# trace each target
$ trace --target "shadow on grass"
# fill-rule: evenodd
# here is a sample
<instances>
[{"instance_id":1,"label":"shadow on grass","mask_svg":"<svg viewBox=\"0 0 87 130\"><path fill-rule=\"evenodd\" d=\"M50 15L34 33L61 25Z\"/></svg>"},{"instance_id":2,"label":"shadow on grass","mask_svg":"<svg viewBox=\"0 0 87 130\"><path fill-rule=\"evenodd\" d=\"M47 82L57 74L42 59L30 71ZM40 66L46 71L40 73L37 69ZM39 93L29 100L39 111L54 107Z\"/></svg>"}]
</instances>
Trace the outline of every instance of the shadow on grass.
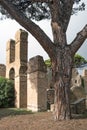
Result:
<instances>
[{"instance_id":1,"label":"shadow on grass","mask_svg":"<svg viewBox=\"0 0 87 130\"><path fill-rule=\"evenodd\" d=\"M10 108L0 108L0 119L6 117L10 116L23 115L33 114L35 113L31 111L26 109ZM72 114L72 119L87 119L87 109L84 113L80 114ZM39 113L40 113L40 112L39 111Z\"/></svg>"},{"instance_id":2,"label":"shadow on grass","mask_svg":"<svg viewBox=\"0 0 87 130\"><path fill-rule=\"evenodd\" d=\"M33 114L33 112L31 111L29 111L25 109L21 109L13 108L0 108L0 118L3 118L9 116L13 116L20 115Z\"/></svg>"}]
</instances>

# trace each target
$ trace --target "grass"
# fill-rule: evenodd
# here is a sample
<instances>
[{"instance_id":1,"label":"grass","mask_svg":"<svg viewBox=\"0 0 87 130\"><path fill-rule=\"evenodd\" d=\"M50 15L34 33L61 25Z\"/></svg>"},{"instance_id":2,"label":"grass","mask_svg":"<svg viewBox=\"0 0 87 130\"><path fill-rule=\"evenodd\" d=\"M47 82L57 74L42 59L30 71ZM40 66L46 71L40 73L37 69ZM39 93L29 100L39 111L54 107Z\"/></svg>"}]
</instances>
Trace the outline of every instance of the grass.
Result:
<instances>
[{"instance_id":1,"label":"grass","mask_svg":"<svg viewBox=\"0 0 87 130\"><path fill-rule=\"evenodd\" d=\"M0 118L11 116L22 115L34 114L35 113L31 111L26 109L10 108L0 108ZM75 119L82 119L87 118L87 110L82 114L74 114L73 117ZM37 113L40 114L40 112Z\"/></svg>"},{"instance_id":2,"label":"grass","mask_svg":"<svg viewBox=\"0 0 87 130\"><path fill-rule=\"evenodd\" d=\"M0 108L0 118L10 116L20 115L33 114L33 112L29 110L25 109L11 108Z\"/></svg>"}]
</instances>

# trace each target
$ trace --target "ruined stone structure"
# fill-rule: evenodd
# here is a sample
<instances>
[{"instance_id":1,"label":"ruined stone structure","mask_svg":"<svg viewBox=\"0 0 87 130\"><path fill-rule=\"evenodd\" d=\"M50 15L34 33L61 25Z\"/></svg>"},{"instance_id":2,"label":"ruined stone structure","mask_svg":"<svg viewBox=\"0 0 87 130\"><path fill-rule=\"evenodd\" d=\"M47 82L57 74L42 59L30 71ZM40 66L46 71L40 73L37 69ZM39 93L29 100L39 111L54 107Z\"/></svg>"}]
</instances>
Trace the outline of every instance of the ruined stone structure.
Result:
<instances>
[{"instance_id":1,"label":"ruined stone structure","mask_svg":"<svg viewBox=\"0 0 87 130\"><path fill-rule=\"evenodd\" d=\"M73 102L79 99L87 97L86 96L85 90L86 86L84 87L82 83L83 77L80 75L79 74L76 68L75 67L72 71L72 75L71 84L71 89L70 87L71 93L71 102Z\"/></svg>"},{"instance_id":2,"label":"ruined stone structure","mask_svg":"<svg viewBox=\"0 0 87 130\"><path fill-rule=\"evenodd\" d=\"M71 87L77 86L81 86L82 85L81 76L81 74L80 76L76 68L73 68L72 71L72 76L71 83Z\"/></svg>"},{"instance_id":3,"label":"ruined stone structure","mask_svg":"<svg viewBox=\"0 0 87 130\"><path fill-rule=\"evenodd\" d=\"M83 70L83 72L82 76L84 80L85 92L87 96L87 70Z\"/></svg>"},{"instance_id":4,"label":"ruined stone structure","mask_svg":"<svg viewBox=\"0 0 87 130\"><path fill-rule=\"evenodd\" d=\"M28 64L28 77L27 84L28 82L27 91L27 108L31 110L36 111L47 110L47 92L46 94L47 86L47 69L42 57L41 56L37 56L35 57L30 59L29 63Z\"/></svg>"},{"instance_id":5,"label":"ruined stone structure","mask_svg":"<svg viewBox=\"0 0 87 130\"><path fill-rule=\"evenodd\" d=\"M7 43L6 54L6 78L8 78L12 80L14 80L15 94L16 99L15 100L15 106L18 108L27 108L33 111L39 111L46 110L47 108L47 104L46 91L47 87L46 66L44 62L42 57L41 56L37 56L31 59L30 60L28 64L28 33L21 29L17 31L15 35L15 40L10 39Z\"/></svg>"},{"instance_id":6,"label":"ruined stone structure","mask_svg":"<svg viewBox=\"0 0 87 130\"><path fill-rule=\"evenodd\" d=\"M47 105L49 105L53 104L54 100L54 92L52 78L52 70L50 69L47 70L46 66L42 57L41 56L37 56L30 59L28 63L28 33L25 31L20 29L20 30L17 31L15 35L15 40L10 39L7 43L6 52L6 68L5 65L0 64L0 76L2 76L8 78L12 80L14 80L15 94L15 106L18 108L28 108L29 110L36 111L40 111L47 110ZM87 70L84 70L82 76L79 75L76 69L73 69L72 75L71 86L71 96L72 100L71 101L73 102L78 99L86 97L87 93ZM82 78L84 81L84 88L82 85ZM51 106L53 107L53 105ZM51 109L53 110L53 108Z\"/></svg>"},{"instance_id":7,"label":"ruined stone structure","mask_svg":"<svg viewBox=\"0 0 87 130\"><path fill-rule=\"evenodd\" d=\"M84 80L84 84L85 88L84 86L85 90L86 98L87 99L87 70L83 70L83 72L82 76ZM87 100L86 101L86 109L87 107Z\"/></svg>"},{"instance_id":8,"label":"ruined stone structure","mask_svg":"<svg viewBox=\"0 0 87 130\"><path fill-rule=\"evenodd\" d=\"M6 75L6 66L4 64L0 64L0 76L5 77Z\"/></svg>"},{"instance_id":9,"label":"ruined stone structure","mask_svg":"<svg viewBox=\"0 0 87 130\"><path fill-rule=\"evenodd\" d=\"M28 49L27 51L28 46L28 42L27 37L28 39L28 33L22 30L18 30L20 31L17 31L15 36L15 40L12 40L12 39L7 42L6 55L6 78L8 78L14 80L15 90L15 97L16 95L15 105L18 109L19 108L27 107L27 78L26 74L27 68L27 55Z\"/></svg>"}]
</instances>

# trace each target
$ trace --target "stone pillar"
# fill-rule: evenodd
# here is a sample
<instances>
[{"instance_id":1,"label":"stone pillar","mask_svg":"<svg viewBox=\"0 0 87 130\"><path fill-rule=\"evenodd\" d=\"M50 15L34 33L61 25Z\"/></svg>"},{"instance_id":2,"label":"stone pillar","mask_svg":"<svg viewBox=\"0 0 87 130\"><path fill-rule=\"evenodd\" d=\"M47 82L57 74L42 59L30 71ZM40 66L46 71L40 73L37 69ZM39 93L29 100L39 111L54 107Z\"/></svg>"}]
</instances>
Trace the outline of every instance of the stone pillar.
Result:
<instances>
[{"instance_id":1,"label":"stone pillar","mask_svg":"<svg viewBox=\"0 0 87 130\"><path fill-rule=\"evenodd\" d=\"M15 45L16 50L15 55L15 61L18 62L22 62L26 63L28 60L28 33L21 29L17 31L15 35L16 47Z\"/></svg>"},{"instance_id":2,"label":"stone pillar","mask_svg":"<svg viewBox=\"0 0 87 130\"><path fill-rule=\"evenodd\" d=\"M28 49L28 33L23 30L22 31L21 29L17 31L15 37L15 44L16 42L15 49L15 83L16 97L16 101L15 103L17 108L26 108L27 106L27 72L26 74L27 69Z\"/></svg>"},{"instance_id":3,"label":"stone pillar","mask_svg":"<svg viewBox=\"0 0 87 130\"><path fill-rule=\"evenodd\" d=\"M27 107L27 76L26 72L27 70L28 54L28 33L25 31L20 29L20 30L17 31L15 35L15 42L14 40L10 40L7 42L6 55L6 77L11 79L14 80L15 94L15 106L18 108L22 108Z\"/></svg>"},{"instance_id":4,"label":"stone pillar","mask_svg":"<svg viewBox=\"0 0 87 130\"><path fill-rule=\"evenodd\" d=\"M15 41L11 39L7 42L6 53L6 65L7 65L15 61Z\"/></svg>"},{"instance_id":5,"label":"stone pillar","mask_svg":"<svg viewBox=\"0 0 87 130\"><path fill-rule=\"evenodd\" d=\"M27 108L27 77L24 75L18 75L20 76L16 76L15 79L15 97L16 95L15 104L16 108Z\"/></svg>"},{"instance_id":6,"label":"stone pillar","mask_svg":"<svg viewBox=\"0 0 87 130\"><path fill-rule=\"evenodd\" d=\"M29 63L28 64L28 78L27 93L27 107L29 110L36 111L40 111L47 110L47 94L46 92L48 83L47 85L47 77L46 72L47 72L45 63L44 62L42 57L41 56L37 56L35 57L30 59Z\"/></svg>"},{"instance_id":7,"label":"stone pillar","mask_svg":"<svg viewBox=\"0 0 87 130\"><path fill-rule=\"evenodd\" d=\"M13 62L15 62L15 41L11 39L7 42L6 51L6 78L9 78L9 72L11 68L12 67L10 67Z\"/></svg>"},{"instance_id":8,"label":"stone pillar","mask_svg":"<svg viewBox=\"0 0 87 130\"><path fill-rule=\"evenodd\" d=\"M86 94L87 96L87 70L85 69L84 68L82 75L82 76L84 80L84 85Z\"/></svg>"}]
</instances>

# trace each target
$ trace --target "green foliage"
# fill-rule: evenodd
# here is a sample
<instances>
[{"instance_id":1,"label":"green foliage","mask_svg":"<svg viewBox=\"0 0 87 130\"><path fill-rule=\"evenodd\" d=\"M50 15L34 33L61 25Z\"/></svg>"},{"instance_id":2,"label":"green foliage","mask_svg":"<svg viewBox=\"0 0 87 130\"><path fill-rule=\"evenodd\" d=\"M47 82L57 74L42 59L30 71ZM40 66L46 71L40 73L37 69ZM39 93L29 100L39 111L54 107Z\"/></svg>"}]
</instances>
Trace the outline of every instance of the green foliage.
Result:
<instances>
[{"instance_id":1,"label":"green foliage","mask_svg":"<svg viewBox=\"0 0 87 130\"><path fill-rule=\"evenodd\" d=\"M51 63L50 59L46 60L45 59L45 63L47 67L51 67Z\"/></svg>"},{"instance_id":2,"label":"green foliage","mask_svg":"<svg viewBox=\"0 0 87 130\"><path fill-rule=\"evenodd\" d=\"M46 19L50 19L51 17L50 9L49 7L49 3L38 2L32 3L32 0L10 0L10 3L11 1L14 5L15 6L22 12L30 19L34 19L38 21L41 20ZM72 10L72 14L76 14L78 11L82 11L85 10L85 3L81 0L74 0L74 4L78 6L74 6ZM0 6L0 11L2 15L3 13L3 15L0 19L6 18L7 16L7 18L11 17L12 18L2 6ZM61 10L65 9L64 8L64 4L65 6L64 0L60 0L61 4Z\"/></svg>"},{"instance_id":3,"label":"green foliage","mask_svg":"<svg viewBox=\"0 0 87 130\"><path fill-rule=\"evenodd\" d=\"M3 77L0 77L0 105L1 109L3 107L13 107L14 106L15 94L14 85L13 81L7 79Z\"/></svg>"},{"instance_id":4,"label":"green foliage","mask_svg":"<svg viewBox=\"0 0 87 130\"><path fill-rule=\"evenodd\" d=\"M84 59L86 58L84 58L78 54L75 54L74 59L74 64L77 68L78 67L83 64L87 63L87 61Z\"/></svg>"}]
</instances>

